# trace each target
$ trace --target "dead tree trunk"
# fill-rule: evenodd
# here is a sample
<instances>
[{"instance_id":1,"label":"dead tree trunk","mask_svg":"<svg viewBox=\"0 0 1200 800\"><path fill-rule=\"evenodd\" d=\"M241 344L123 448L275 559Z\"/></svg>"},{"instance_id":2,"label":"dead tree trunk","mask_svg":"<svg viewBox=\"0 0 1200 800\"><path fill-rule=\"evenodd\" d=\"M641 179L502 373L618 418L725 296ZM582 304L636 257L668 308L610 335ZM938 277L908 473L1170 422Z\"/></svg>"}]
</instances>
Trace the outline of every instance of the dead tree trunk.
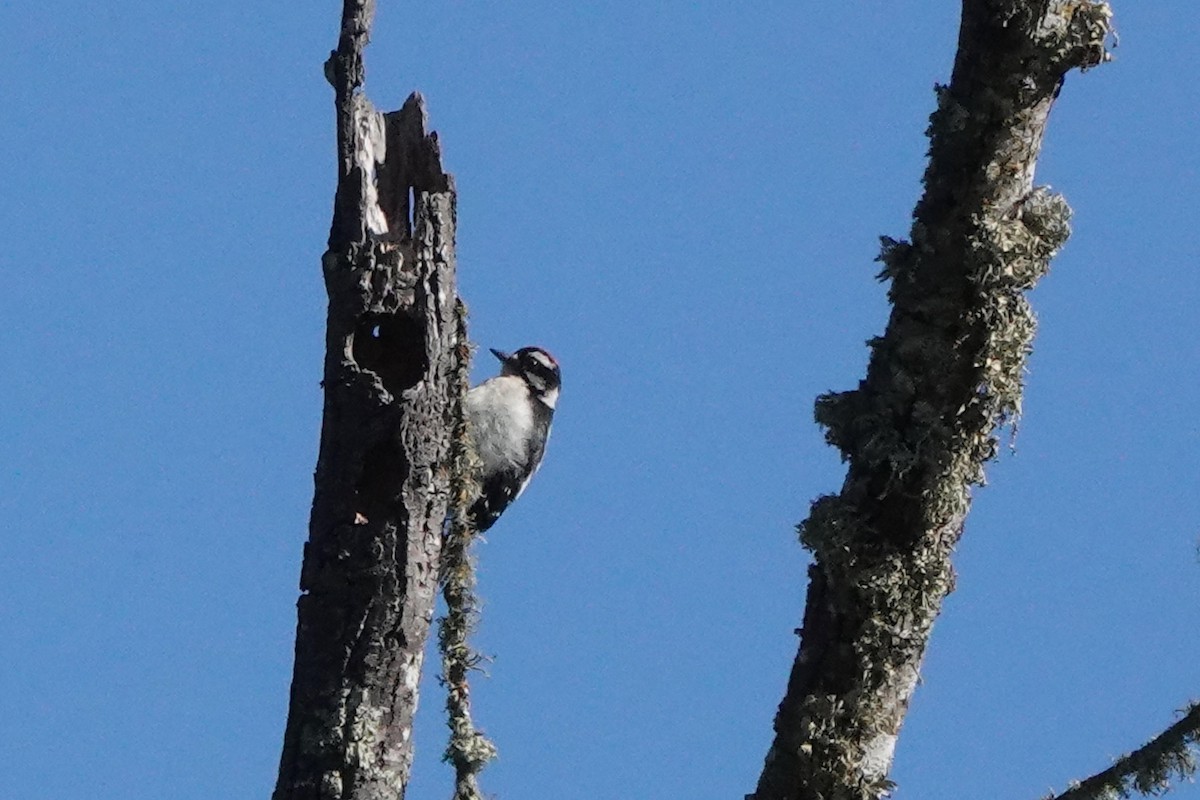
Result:
<instances>
[{"instance_id":1,"label":"dead tree trunk","mask_svg":"<svg viewBox=\"0 0 1200 800\"><path fill-rule=\"evenodd\" d=\"M324 377L325 402L313 505L301 576L293 683L275 800L392 800L403 796L412 761L412 729L424 649L434 609L442 528L450 496L452 432L463 387L454 258L455 198L452 177L443 171L436 135L427 133L423 99L414 94L399 113L379 114L363 96L363 56L373 12L371 0L345 0L339 43L325 67L336 94L338 178L328 249L321 260L329 299Z\"/></svg>"},{"instance_id":2,"label":"dead tree trunk","mask_svg":"<svg viewBox=\"0 0 1200 800\"><path fill-rule=\"evenodd\" d=\"M886 788L896 739L914 689L932 624L954 579L950 559L969 507L971 485L983 483L982 465L996 453L995 428L1019 414L1023 371L1036 323L1024 295L1044 273L1069 233L1069 209L1061 197L1033 186L1033 173L1051 107L1069 70L1103 62L1110 14L1107 4L1085 0L965 0L951 85L940 88L930 127L930 157L909 243L886 240L881 259L893 309L885 334L874 340L867 376L855 390L823 396L816 405L817 419L849 464L842 492L815 501L800 538L814 556L799 649L775 723L775 735L752 800L859 800L878 797Z\"/></svg>"}]
</instances>

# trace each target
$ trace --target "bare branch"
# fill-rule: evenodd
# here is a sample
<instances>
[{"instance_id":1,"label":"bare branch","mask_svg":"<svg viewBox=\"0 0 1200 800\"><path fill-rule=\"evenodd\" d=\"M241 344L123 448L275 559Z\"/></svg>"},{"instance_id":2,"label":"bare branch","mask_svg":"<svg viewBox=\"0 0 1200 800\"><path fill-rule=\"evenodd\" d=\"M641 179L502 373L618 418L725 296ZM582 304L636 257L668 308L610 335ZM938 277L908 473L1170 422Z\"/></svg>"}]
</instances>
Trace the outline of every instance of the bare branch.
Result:
<instances>
[{"instance_id":1,"label":"bare branch","mask_svg":"<svg viewBox=\"0 0 1200 800\"><path fill-rule=\"evenodd\" d=\"M1111 767L1072 786L1068 791L1056 796L1048 796L1046 800L1113 800L1130 797L1135 794L1160 795L1171 789L1171 779L1191 779L1197 772L1200 753L1200 703L1192 703L1180 720L1142 747L1116 760Z\"/></svg>"},{"instance_id":2,"label":"bare branch","mask_svg":"<svg viewBox=\"0 0 1200 800\"><path fill-rule=\"evenodd\" d=\"M885 239L881 259L893 309L885 334L873 341L868 375L855 390L824 395L816 403L816 418L849 465L841 493L817 499L800 529L801 541L814 553L801 641L753 800L857 800L877 797L886 790L896 740L918 677L933 621L954 581L950 558L970 505L970 486L983 483L983 464L997 452L995 429L1020 413L1023 372L1036 324L1024 294L1044 273L1069 234L1069 210L1062 198L1032 184L1050 109L1068 71L1104 62L1110 14L1107 4L1085 0L964 0L957 55L950 85L940 89L930 128L930 159L909 242Z\"/></svg>"}]
</instances>

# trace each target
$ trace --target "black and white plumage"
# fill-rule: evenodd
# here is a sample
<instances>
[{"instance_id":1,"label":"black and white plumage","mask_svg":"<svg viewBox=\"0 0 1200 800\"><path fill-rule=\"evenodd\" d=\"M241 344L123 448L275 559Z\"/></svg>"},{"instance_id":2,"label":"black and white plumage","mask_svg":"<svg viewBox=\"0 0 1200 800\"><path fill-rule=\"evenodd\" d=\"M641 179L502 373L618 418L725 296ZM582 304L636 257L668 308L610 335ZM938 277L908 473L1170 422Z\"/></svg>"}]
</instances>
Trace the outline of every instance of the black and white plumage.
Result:
<instances>
[{"instance_id":1,"label":"black and white plumage","mask_svg":"<svg viewBox=\"0 0 1200 800\"><path fill-rule=\"evenodd\" d=\"M480 466L480 494L470 508L471 522L476 531L482 532L491 527L508 506L520 496L539 467L544 454L561 385L559 363L546 351L537 347L525 347L511 354L494 349L490 350L502 363L500 374L471 389L466 396L466 410Z\"/></svg>"}]
</instances>

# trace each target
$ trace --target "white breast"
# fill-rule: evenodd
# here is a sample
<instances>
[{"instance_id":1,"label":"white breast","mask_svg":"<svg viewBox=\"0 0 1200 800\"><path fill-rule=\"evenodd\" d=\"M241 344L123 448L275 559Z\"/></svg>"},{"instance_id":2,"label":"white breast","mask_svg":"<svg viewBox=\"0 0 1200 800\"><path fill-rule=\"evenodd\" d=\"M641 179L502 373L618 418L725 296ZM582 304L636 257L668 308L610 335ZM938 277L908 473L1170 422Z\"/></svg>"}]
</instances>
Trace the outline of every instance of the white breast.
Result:
<instances>
[{"instance_id":1,"label":"white breast","mask_svg":"<svg viewBox=\"0 0 1200 800\"><path fill-rule=\"evenodd\" d=\"M527 446L532 434L534 423L528 388L523 380L515 376L499 376L490 379L469 391L466 400L466 409L473 432L482 468L485 474L521 466L528 460Z\"/></svg>"}]
</instances>

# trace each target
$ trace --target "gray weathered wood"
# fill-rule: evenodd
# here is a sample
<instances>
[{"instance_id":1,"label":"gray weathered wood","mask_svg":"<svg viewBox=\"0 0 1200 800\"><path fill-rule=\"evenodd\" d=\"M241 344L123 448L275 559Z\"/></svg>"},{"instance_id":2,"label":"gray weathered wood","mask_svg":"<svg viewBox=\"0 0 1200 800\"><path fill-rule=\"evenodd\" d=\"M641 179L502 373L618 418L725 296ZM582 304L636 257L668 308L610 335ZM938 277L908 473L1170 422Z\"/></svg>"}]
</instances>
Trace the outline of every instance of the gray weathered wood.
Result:
<instances>
[{"instance_id":1,"label":"gray weathered wood","mask_svg":"<svg viewBox=\"0 0 1200 800\"><path fill-rule=\"evenodd\" d=\"M423 99L413 94L401 111L381 116L364 97L362 52L367 41L374 3L345 0L339 44L325 67L336 94L338 179L328 250L321 259L329 301L324 376L325 401L309 533L301 576L294 673L275 800L395 800L403 795L412 762L412 728L424 649L435 605L442 528L450 496L451 434L460 396L457 300L455 280L455 195L452 177L443 171L436 135L428 133Z\"/></svg>"}]
</instances>

